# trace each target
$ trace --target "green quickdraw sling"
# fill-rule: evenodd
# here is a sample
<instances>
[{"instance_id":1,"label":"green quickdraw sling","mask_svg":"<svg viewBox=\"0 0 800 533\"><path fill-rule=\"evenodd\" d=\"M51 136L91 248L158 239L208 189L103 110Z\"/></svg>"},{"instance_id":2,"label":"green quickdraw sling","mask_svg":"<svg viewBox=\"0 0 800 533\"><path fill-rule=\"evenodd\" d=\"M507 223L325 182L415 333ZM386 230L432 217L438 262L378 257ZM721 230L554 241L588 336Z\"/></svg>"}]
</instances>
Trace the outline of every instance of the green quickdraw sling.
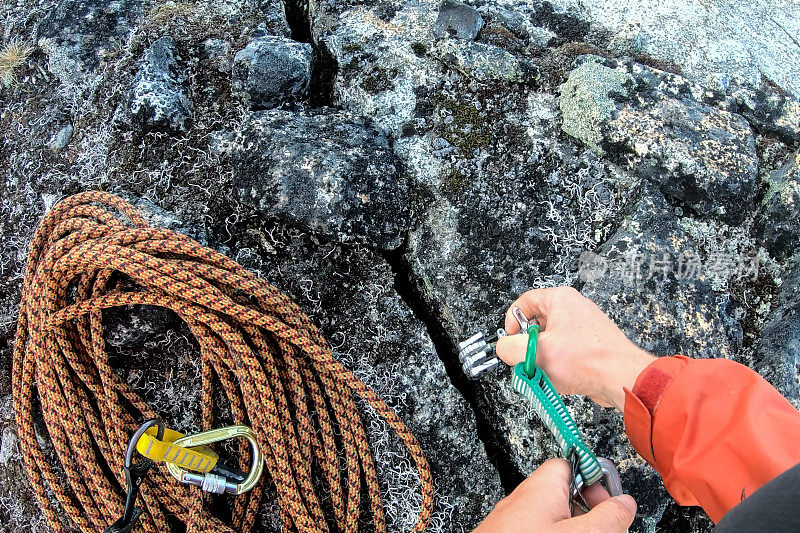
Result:
<instances>
[{"instance_id":1,"label":"green quickdraw sling","mask_svg":"<svg viewBox=\"0 0 800 533\"><path fill-rule=\"evenodd\" d=\"M576 454L579 471L585 485L590 485L600 480L604 473L600 463L595 455L588 447L582 437L573 418L568 411L563 401L548 377L536 364L536 351L540 327L534 324L527 327L528 341L525 361L516 365L513 370L512 383L514 389L532 402L535 411L556 439L565 458L570 461L572 454Z\"/></svg>"}]
</instances>

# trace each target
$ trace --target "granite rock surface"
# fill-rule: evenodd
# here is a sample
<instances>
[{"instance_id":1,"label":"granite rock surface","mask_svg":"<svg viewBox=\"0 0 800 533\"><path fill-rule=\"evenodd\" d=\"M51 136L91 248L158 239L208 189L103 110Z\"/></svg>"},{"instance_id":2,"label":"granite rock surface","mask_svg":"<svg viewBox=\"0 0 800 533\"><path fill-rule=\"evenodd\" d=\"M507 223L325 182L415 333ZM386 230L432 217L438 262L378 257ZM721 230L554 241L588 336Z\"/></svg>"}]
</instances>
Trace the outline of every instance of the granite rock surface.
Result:
<instances>
[{"instance_id":1,"label":"granite rock surface","mask_svg":"<svg viewBox=\"0 0 800 533\"><path fill-rule=\"evenodd\" d=\"M31 492L20 454L11 399L11 351L27 247L39 218L63 196L98 187L127 197L156 225L175 229L233 258L287 292L318 323L337 356L395 409L418 437L432 465L437 493L432 531L469 530L556 449L552 438L510 386L506 369L472 382L461 375L455 345L473 332L496 330L509 303L528 288L570 285L592 298L634 341L658 355L728 358L752 366L798 406L798 268L793 246L797 236L797 153L800 136L797 5L789 1L639 2L633 7L603 0L377 0L136 2L73 0L54 5L23 0L0 7L3 23L0 51L12 40L32 47L0 89L0 195L0 530L48 530ZM110 356L116 371L178 429L197 426L200 412L198 346L183 323L164 310L132 306L103 316ZM660 478L628 444L620 416L577 396L565 400L592 448L618 463L625 489L640 502L632 532L711 531L702 510L678 508L661 486ZM408 531L417 510L414 475L399 443L369 409L362 406L392 532ZM262 531L279 531L278 510L268 492L258 519Z\"/></svg>"}]
</instances>

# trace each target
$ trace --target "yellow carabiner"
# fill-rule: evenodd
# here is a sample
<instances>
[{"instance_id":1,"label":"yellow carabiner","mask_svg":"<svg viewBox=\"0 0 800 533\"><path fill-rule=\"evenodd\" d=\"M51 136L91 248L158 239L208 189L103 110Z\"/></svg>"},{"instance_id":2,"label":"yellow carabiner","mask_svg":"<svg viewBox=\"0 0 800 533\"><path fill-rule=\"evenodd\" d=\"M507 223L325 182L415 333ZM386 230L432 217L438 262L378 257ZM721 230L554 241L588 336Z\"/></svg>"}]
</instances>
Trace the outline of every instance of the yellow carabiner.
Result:
<instances>
[{"instance_id":1,"label":"yellow carabiner","mask_svg":"<svg viewBox=\"0 0 800 533\"><path fill-rule=\"evenodd\" d=\"M263 471L263 455L251 427L240 425L214 429L196 434L182 437L174 441L173 445L189 448L242 437L251 443L251 467L245 479L240 484L233 483L225 477L210 473L200 474L188 472L173 463L166 463L167 468L171 475L181 482L201 487L205 492L240 494L251 490L259 481Z\"/></svg>"}]
</instances>

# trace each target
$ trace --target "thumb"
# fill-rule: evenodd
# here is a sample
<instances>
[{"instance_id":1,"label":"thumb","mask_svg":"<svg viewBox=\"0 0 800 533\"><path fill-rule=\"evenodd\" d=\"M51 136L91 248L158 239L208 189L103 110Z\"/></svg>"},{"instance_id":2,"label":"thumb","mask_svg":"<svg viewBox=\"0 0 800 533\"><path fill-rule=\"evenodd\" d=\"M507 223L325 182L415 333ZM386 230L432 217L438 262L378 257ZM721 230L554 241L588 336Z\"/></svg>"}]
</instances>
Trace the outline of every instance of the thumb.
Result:
<instances>
[{"instance_id":1,"label":"thumb","mask_svg":"<svg viewBox=\"0 0 800 533\"><path fill-rule=\"evenodd\" d=\"M625 533L634 520L637 507L635 500L630 495L620 495L608 499L598 504L586 514L566 521L569 525L569 531L576 531L620 533Z\"/></svg>"}]
</instances>

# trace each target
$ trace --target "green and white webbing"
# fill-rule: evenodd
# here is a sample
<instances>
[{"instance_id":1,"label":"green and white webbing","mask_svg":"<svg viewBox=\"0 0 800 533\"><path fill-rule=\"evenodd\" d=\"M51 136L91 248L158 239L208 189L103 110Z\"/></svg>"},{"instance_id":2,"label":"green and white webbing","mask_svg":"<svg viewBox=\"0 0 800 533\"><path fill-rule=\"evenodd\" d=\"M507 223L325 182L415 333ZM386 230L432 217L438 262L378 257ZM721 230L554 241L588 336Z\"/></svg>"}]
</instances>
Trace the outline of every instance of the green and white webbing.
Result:
<instances>
[{"instance_id":1,"label":"green and white webbing","mask_svg":"<svg viewBox=\"0 0 800 533\"><path fill-rule=\"evenodd\" d=\"M585 485L590 485L600 480L603 475L602 468L595 455L588 447L582 437L573 418L568 411L563 401L547 376L535 363L536 349L540 329L538 325L531 325L528 329L529 338L525 362L517 364L514 368L512 382L514 389L532 402L534 409L556 439L565 458L569 460L571 452L577 454L579 469Z\"/></svg>"}]
</instances>

